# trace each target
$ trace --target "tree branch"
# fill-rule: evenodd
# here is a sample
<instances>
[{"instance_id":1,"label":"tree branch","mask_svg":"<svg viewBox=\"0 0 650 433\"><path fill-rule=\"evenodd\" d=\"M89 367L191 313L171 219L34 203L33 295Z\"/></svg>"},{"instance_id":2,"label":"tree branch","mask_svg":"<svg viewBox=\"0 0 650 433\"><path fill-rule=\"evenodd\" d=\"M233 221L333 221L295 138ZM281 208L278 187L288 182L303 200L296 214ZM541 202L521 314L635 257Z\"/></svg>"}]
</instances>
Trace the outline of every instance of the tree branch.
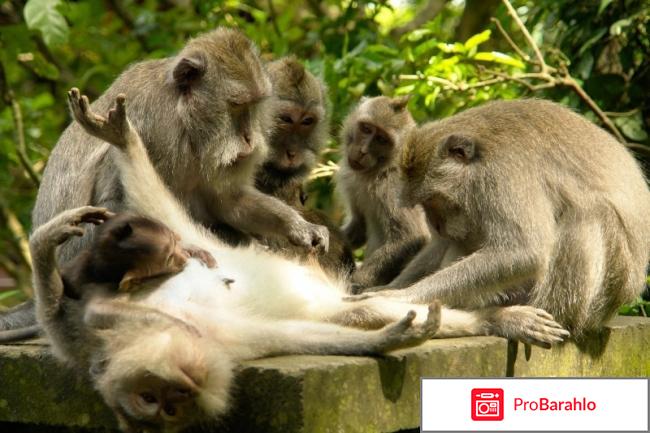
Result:
<instances>
[{"instance_id":1,"label":"tree branch","mask_svg":"<svg viewBox=\"0 0 650 433\"><path fill-rule=\"evenodd\" d=\"M0 91L3 102L11 108L16 136L17 145L15 149L20 162L27 174L29 178L37 188L40 186L40 175L37 173L27 155L23 121L22 112L19 102L16 99L13 92L10 88L7 80L4 66L0 60Z\"/></svg>"}]
</instances>

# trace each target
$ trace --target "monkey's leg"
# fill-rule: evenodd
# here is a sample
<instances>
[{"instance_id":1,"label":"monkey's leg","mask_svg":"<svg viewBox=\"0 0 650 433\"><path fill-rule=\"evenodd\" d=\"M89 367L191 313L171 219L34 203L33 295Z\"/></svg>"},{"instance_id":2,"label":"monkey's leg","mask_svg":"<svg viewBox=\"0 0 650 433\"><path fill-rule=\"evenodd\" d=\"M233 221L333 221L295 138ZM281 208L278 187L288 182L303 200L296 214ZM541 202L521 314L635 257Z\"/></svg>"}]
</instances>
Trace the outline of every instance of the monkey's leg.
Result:
<instances>
[{"instance_id":1,"label":"monkey's leg","mask_svg":"<svg viewBox=\"0 0 650 433\"><path fill-rule=\"evenodd\" d=\"M367 355L378 354L397 349L417 345L431 338L439 328L440 306L437 302L430 306L426 320L420 324L413 324L416 315L414 311L410 311L400 320L377 330L366 331L344 327L338 325L305 321L280 321L266 322L251 330L249 338L253 340L249 346L257 349L254 356L264 356L286 354L312 354Z\"/></svg>"},{"instance_id":2,"label":"monkey's leg","mask_svg":"<svg viewBox=\"0 0 650 433\"><path fill-rule=\"evenodd\" d=\"M471 311L452 309L442 307L440 327L433 338L443 338L469 336L494 335L513 339L547 348L553 343L563 341L569 334L545 311L528 306L514 306L510 307L494 307ZM395 322L410 310L416 311L418 315L422 314L424 305L409 304L385 298L373 298L353 303L343 303L340 311L326 320L343 325L369 329L374 329L387 323Z\"/></svg>"},{"instance_id":3,"label":"monkey's leg","mask_svg":"<svg viewBox=\"0 0 650 433\"><path fill-rule=\"evenodd\" d=\"M352 276L352 283L360 287L367 287L386 284L396 277L409 261L414 258L426 243L427 239L423 237L388 242L373 252L369 257L365 258L362 265Z\"/></svg>"}]
</instances>

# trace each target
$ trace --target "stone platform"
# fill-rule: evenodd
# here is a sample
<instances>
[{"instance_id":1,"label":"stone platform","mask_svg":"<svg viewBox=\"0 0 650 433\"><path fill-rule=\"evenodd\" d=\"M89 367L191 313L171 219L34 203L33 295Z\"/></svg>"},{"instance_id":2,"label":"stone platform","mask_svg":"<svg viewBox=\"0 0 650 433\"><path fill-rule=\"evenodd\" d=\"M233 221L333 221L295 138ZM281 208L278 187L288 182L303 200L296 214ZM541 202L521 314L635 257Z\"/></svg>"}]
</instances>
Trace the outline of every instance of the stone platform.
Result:
<instances>
[{"instance_id":1,"label":"stone platform","mask_svg":"<svg viewBox=\"0 0 650 433\"><path fill-rule=\"evenodd\" d=\"M213 432L253 433L390 432L417 428L419 424L420 377L498 377L565 376L650 377L650 318L618 317L600 334L592 336L580 345L570 342L549 350L534 348L528 350L522 345L494 337L479 337L433 340L419 347L395 352L380 358L327 356L289 356L255 360L243 364L238 375L234 408L228 418L215 425ZM112 415L82 376L56 363L43 340L34 340L19 344L0 346L0 432L28 431L115 430L115 423Z\"/></svg>"}]
</instances>

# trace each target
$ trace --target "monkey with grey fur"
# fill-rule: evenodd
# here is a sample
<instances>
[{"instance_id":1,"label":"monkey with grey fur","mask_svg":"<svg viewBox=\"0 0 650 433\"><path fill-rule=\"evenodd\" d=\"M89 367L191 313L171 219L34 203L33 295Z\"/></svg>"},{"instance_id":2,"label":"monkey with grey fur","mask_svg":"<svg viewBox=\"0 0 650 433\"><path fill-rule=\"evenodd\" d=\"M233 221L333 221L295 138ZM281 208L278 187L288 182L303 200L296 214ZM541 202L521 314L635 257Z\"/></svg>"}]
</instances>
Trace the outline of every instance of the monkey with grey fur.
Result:
<instances>
[{"instance_id":1,"label":"monkey with grey fur","mask_svg":"<svg viewBox=\"0 0 650 433\"><path fill-rule=\"evenodd\" d=\"M307 221L328 227L329 233L329 249L326 253L318 255L317 259L323 269L336 276L348 276L354 269L354 260L350 249L338 228L323 212L305 207L306 195L304 191L304 185L310 172L316 165L319 153L326 144L328 138L329 123L327 93L324 84L304 67L295 57L290 56L271 62L268 66L274 97L271 107L272 126L268 142L269 152L265 161L256 172L256 187L261 191L279 198L296 209ZM295 257L304 257L304 252L285 240L281 239L267 239L262 241L276 251Z\"/></svg>"},{"instance_id":2,"label":"monkey with grey fur","mask_svg":"<svg viewBox=\"0 0 650 433\"><path fill-rule=\"evenodd\" d=\"M432 226L444 237L462 246L466 253L462 259L400 290L389 290L361 295L360 298L388 296L411 302L424 302L428 299L439 299L451 306L478 309L514 298L547 311L576 338L597 329L615 314L620 306L638 296L645 287L646 270L650 255L650 192L640 167L628 150L610 135L584 118L557 104L540 100L492 102L439 121L430 122L412 131L407 139L402 165L406 179L405 200L422 205ZM422 261L414 272L423 273L427 265Z\"/></svg>"},{"instance_id":3,"label":"monkey with grey fur","mask_svg":"<svg viewBox=\"0 0 650 433\"><path fill-rule=\"evenodd\" d=\"M125 94L131 102L130 113L131 122L142 138L150 158L166 185L199 222L207 226L221 222L234 227L245 234L284 238L305 249L325 251L328 247L327 228L305 221L297 211L276 198L261 193L254 187L254 173L258 164L262 162L267 151L265 135L269 124L267 105L271 96L271 85L254 43L234 29L219 28L189 41L177 56L137 63L122 73L102 96L92 106L100 112L106 112L119 93ZM125 211L122 186L114 162L115 149L98 139L87 135L77 123L72 123L63 133L51 154L43 176L32 215L33 229L37 228L64 210L89 205L105 207L114 212ZM73 257L92 240L94 230L90 226L83 237L73 239L58 250L59 258L65 262ZM33 314L28 310L20 314L25 324L34 324Z\"/></svg>"},{"instance_id":4,"label":"monkey with grey fur","mask_svg":"<svg viewBox=\"0 0 650 433\"><path fill-rule=\"evenodd\" d=\"M344 121L341 136L344 152L337 177L337 191L344 201L346 208L346 222L342 230L353 249L366 245L364 262L352 275L353 289L384 285L394 279L406 265L431 238L431 234L420 206L403 206L400 199L401 187L399 164L405 134L416 125L406 106L408 97L391 98L383 97L363 98Z\"/></svg>"}]
</instances>

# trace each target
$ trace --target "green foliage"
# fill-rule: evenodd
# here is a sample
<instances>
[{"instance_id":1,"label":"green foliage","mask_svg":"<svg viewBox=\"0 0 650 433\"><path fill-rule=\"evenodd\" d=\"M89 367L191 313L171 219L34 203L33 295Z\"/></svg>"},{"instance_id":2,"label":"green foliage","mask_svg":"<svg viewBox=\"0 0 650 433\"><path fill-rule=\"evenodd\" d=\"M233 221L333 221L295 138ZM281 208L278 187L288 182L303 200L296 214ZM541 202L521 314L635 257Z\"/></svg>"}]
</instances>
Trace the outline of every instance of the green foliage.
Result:
<instances>
[{"instance_id":1,"label":"green foliage","mask_svg":"<svg viewBox=\"0 0 650 433\"><path fill-rule=\"evenodd\" d=\"M300 1L280 0L239 2L232 0L130 0L65 2L57 0L0 1L0 69L21 110L27 160L41 174L51 150L69 120L65 103L65 92L74 85L94 98L101 94L122 70L135 61L172 55L191 37L221 25L238 27L256 42L267 60L291 53L304 60L308 67L327 82L332 110L332 133L335 138L342 119L362 95L413 94L409 107L419 121L444 117L488 100L532 96L526 87L515 81L489 79L534 71L534 65L513 50L494 25L486 22L469 32L475 34L463 41L456 40L456 32L466 11L462 1L445 2L440 12L429 20L411 26L436 0L388 1ZM520 0L512 2L547 58L563 64L605 111L616 112L610 117L628 139L647 144L650 119L650 105L646 95L650 84L650 10L646 0L626 0L528 1ZM36 189L21 163L17 145L20 131L16 127L15 109L10 106L0 72L0 91L6 104L0 106L0 250L0 266L19 278L27 269L20 253L18 234L6 224L9 212L27 230ZM333 204L331 182L326 177L315 180L310 187L311 203L339 217ZM582 99L568 88L554 88L534 95L558 100L596 119ZM529 55L533 55L502 5L491 10L515 41ZM338 160L337 139L332 140L322 162Z\"/></svg>"}]
</instances>

